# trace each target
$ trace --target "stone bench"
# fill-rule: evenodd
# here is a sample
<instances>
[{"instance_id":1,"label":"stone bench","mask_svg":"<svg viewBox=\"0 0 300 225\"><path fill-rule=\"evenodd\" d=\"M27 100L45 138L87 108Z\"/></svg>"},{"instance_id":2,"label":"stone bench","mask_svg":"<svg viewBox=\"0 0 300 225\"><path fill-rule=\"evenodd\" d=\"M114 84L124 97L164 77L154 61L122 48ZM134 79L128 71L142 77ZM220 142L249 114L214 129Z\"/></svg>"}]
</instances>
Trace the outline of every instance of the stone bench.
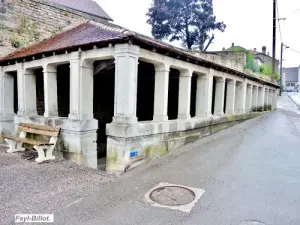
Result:
<instances>
[{"instance_id":1,"label":"stone bench","mask_svg":"<svg viewBox=\"0 0 300 225\"><path fill-rule=\"evenodd\" d=\"M23 144L27 144L32 145L34 149L38 152L38 157L35 161L39 163L50 160L54 160L56 156L53 156L53 151L57 142L58 136L60 131L60 127L53 127L41 125L22 123L21 122L18 128L19 137L10 136L3 134L1 135L9 145L8 153L12 153L22 151L24 151ZM27 136L34 136L38 135L44 140L36 140ZM50 141L46 141L47 138Z\"/></svg>"}]
</instances>

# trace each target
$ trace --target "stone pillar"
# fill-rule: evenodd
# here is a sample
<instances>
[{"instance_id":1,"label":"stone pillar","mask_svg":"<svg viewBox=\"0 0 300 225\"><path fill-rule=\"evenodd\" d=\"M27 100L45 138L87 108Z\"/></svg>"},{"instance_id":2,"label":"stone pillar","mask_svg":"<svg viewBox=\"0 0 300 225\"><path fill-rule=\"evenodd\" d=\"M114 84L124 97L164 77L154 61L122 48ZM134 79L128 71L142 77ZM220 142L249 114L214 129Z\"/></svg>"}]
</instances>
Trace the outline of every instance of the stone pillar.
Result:
<instances>
[{"instance_id":1,"label":"stone pillar","mask_svg":"<svg viewBox=\"0 0 300 225\"><path fill-rule=\"evenodd\" d=\"M81 83L80 74L80 52L72 52L70 55L70 111L69 118L73 120L80 120L80 81Z\"/></svg>"},{"instance_id":2,"label":"stone pillar","mask_svg":"<svg viewBox=\"0 0 300 225\"><path fill-rule=\"evenodd\" d=\"M220 116L224 115L224 103L225 85L225 78L223 77L219 77L216 79L216 83L215 98L214 115L216 115Z\"/></svg>"},{"instance_id":3,"label":"stone pillar","mask_svg":"<svg viewBox=\"0 0 300 225\"><path fill-rule=\"evenodd\" d=\"M81 66L80 67L80 74L81 78L80 93L79 99L80 105L80 120L90 120L94 119L93 109L94 81L94 70L93 63L91 62L83 62Z\"/></svg>"},{"instance_id":4,"label":"stone pillar","mask_svg":"<svg viewBox=\"0 0 300 225\"><path fill-rule=\"evenodd\" d=\"M137 85L138 65L138 61L140 48L138 46L127 44L119 44L115 46L115 62L116 66L115 79L115 114L112 122L119 123L137 123L136 111L137 95Z\"/></svg>"},{"instance_id":5,"label":"stone pillar","mask_svg":"<svg viewBox=\"0 0 300 225\"><path fill-rule=\"evenodd\" d=\"M18 116L24 116L25 112L25 101L24 96L25 98L24 87L25 80L23 64L18 64L17 67L17 80L18 98Z\"/></svg>"},{"instance_id":6,"label":"stone pillar","mask_svg":"<svg viewBox=\"0 0 300 225\"><path fill-rule=\"evenodd\" d=\"M236 88L236 81L234 80L227 80L227 88L226 105L226 115L231 115L235 114L235 106Z\"/></svg>"},{"instance_id":7,"label":"stone pillar","mask_svg":"<svg viewBox=\"0 0 300 225\"><path fill-rule=\"evenodd\" d=\"M246 112L250 112L252 107L252 85L248 84L247 83L247 87L246 102Z\"/></svg>"},{"instance_id":8,"label":"stone pillar","mask_svg":"<svg viewBox=\"0 0 300 225\"><path fill-rule=\"evenodd\" d=\"M257 108L258 98L258 87L257 86L253 86L252 97L252 108Z\"/></svg>"},{"instance_id":9,"label":"stone pillar","mask_svg":"<svg viewBox=\"0 0 300 225\"><path fill-rule=\"evenodd\" d=\"M45 111L44 116L47 117L57 117L58 115L58 105L57 86L57 70L56 66L50 65L46 65L48 66L44 66L43 70L44 76L44 95L45 107Z\"/></svg>"},{"instance_id":10,"label":"stone pillar","mask_svg":"<svg viewBox=\"0 0 300 225\"><path fill-rule=\"evenodd\" d=\"M274 90L273 101L273 109L276 110L277 108L277 102L278 94L277 90Z\"/></svg>"},{"instance_id":11,"label":"stone pillar","mask_svg":"<svg viewBox=\"0 0 300 225\"><path fill-rule=\"evenodd\" d=\"M258 97L258 107L264 107L264 88L260 87L259 86Z\"/></svg>"},{"instance_id":12,"label":"stone pillar","mask_svg":"<svg viewBox=\"0 0 300 225\"><path fill-rule=\"evenodd\" d=\"M213 80L213 76L212 76L209 74L205 75L198 75L197 84L196 104L196 117L210 117L212 114L211 110L212 102L212 94Z\"/></svg>"},{"instance_id":13,"label":"stone pillar","mask_svg":"<svg viewBox=\"0 0 300 225\"><path fill-rule=\"evenodd\" d=\"M268 95L269 91L266 87L265 90L265 102L264 103L266 107L268 104Z\"/></svg>"},{"instance_id":14,"label":"stone pillar","mask_svg":"<svg viewBox=\"0 0 300 225\"><path fill-rule=\"evenodd\" d=\"M245 112L246 90L247 85L245 83L239 82L236 85L235 102L235 113L240 114L244 114Z\"/></svg>"},{"instance_id":15,"label":"stone pillar","mask_svg":"<svg viewBox=\"0 0 300 225\"><path fill-rule=\"evenodd\" d=\"M191 84L192 72L188 70L184 71L182 71L180 72L179 83L179 93L178 112L178 119L189 119L191 118L190 111L191 90Z\"/></svg>"},{"instance_id":16,"label":"stone pillar","mask_svg":"<svg viewBox=\"0 0 300 225\"><path fill-rule=\"evenodd\" d=\"M269 89L268 98L268 105L272 105L273 94L273 90L271 89Z\"/></svg>"},{"instance_id":17,"label":"stone pillar","mask_svg":"<svg viewBox=\"0 0 300 225\"><path fill-rule=\"evenodd\" d=\"M14 77L4 72L2 67L0 67L0 133L11 135L14 133ZM3 142L5 140L0 139L0 142Z\"/></svg>"},{"instance_id":18,"label":"stone pillar","mask_svg":"<svg viewBox=\"0 0 300 225\"><path fill-rule=\"evenodd\" d=\"M36 76L34 72L34 70L28 69L25 70L24 79L24 110L24 115L27 116L37 116L37 110L36 91Z\"/></svg>"},{"instance_id":19,"label":"stone pillar","mask_svg":"<svg viewBox=\"0 0 300 225\"><path fill-rule=\"evenodd\" d=\"M165 65L160 65L162 66L156 66L155 69L155 86L154 107L154 121L167 121L168 119L168 97L169 79L169 75L170 69L169 71L169 66Z\"/></svg>"}]
</instances>

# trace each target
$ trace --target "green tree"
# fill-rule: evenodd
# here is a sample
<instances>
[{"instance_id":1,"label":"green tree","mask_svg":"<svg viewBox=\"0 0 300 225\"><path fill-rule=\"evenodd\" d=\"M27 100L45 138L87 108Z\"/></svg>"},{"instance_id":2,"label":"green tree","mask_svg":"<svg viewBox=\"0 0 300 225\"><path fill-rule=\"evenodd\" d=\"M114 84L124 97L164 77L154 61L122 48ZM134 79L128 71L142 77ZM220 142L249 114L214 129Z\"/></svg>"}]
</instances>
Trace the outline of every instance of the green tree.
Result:
<instances>
[{"instance_id":1,"label":"green tree","mask_svg":"<svg viewBox=\"0 0 300 225\"><path fill-rule=\"evenodd\" d=\"M171 42L177 40L181 42L183 46L189 49L195 48L196 49L203 50L206 42L210 37L212 31L216 30L225 31L226 25L222 22L216 22L216 17L214 16L212 0L153 0L153 3L147 14L148 18L148 22L152 27L152 35L158 39L167 39Z\"/></svg>"}]
</instances>

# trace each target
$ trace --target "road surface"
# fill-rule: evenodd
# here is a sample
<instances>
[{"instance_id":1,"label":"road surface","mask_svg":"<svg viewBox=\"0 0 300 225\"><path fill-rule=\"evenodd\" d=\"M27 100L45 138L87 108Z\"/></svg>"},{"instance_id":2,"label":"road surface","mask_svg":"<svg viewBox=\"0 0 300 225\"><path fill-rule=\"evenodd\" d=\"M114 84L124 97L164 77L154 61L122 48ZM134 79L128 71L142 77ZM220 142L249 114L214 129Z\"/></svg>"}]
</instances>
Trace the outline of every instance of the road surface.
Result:
<instances>
[{"instance_id":1,"label":"road surface","mask_svg":"<svg viewBox=\"0 0 300 225\"><path fill-rule=\"evenodd\" d=\"M65 207L59 208L54 212L56 224L73 225L79 224L86 225L182 225L225 225L256 224L243 221L257 221L263 224L272 225L300 225L300 116L297 107L286 95L279 99L279 110L246 122L198 141L164 157L134 169L113 182L103 186L93 193L77 200ZM154 207L144 202L144 194L161 182L166 182L198 188L205 190L204 194L189 214L178 211Z\"/></svg>"}]
</instances>

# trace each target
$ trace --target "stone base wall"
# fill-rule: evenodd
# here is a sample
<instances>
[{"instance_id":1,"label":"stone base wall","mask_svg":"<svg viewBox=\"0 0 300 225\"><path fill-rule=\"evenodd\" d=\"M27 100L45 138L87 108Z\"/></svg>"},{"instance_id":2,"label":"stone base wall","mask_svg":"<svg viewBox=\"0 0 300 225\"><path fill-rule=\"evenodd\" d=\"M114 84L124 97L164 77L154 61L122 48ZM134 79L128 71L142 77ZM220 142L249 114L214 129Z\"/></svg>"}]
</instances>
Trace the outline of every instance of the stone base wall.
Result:
<instances>
[{"instance_id":1,"label":"stone base wall","mask_svg":"<svg viewBox=\"0 0 300 225\"><path fill-rule=\"evenodd\" d=\"M125 138L109 136L108 138L107 153L107 166L106 168L108 172L118 173L122 173L135 166L152 159L163 156L175 149L177 149L187 144L232 126L262 114L263 113L250 113L248 114L232 116L227 116L204 119L205 121L195 128L190 130L150 135L135 137Z\"/></svg>"},{"instance_id":2,"label":"stone base wall","mask_svg":"<svg viewBox=\"0 0 300 225\"><path fill-rule=\"evenodd\" d=\"M262 114L265 112L254 112L242 115L215 117L203 119L195 118L199 121L192 126L187 126L187 121L181 121L185 127L179 126L176 127L171 124L180 123L180 121L171 121L164 123L164 127L173 126L168 133L160 133L156 126L155 130L159 132L154 134L140 135L144 132L150 131L141 129L135 136L130 130L126 138L121 136L122 130L117 131L115 136L108 136L107 145L106 171L113 173L122 173L149 160L163 156L172 151L197 140ZM25 117L15 116L14 122L1 122L0 125L7 128L8 130L12 130L14 125L16 130L20 122L54 126L60 126L61 130L56 147L55 156L61 156L67 160L93 168L98 169L97 148L96 144L97 136L98 120L82 121L69 120L68 118L46 118L41 116ZM123 124L116 125L112 123L107 126L108 133L111 133L112 128L116 126L126 126ZM134 126L143 126L142 122ZM178 131L171 130L177 129Z\"/></svg>"}]
</instances>

